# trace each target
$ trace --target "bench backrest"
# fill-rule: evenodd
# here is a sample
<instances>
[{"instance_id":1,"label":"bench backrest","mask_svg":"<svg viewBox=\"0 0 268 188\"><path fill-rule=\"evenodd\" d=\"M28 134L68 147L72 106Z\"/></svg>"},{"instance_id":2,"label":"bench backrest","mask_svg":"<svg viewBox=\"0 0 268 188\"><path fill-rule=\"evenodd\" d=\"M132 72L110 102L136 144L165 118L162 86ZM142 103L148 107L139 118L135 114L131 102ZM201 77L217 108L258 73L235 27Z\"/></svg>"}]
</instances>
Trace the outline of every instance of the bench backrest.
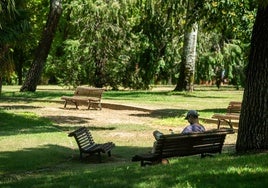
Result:
<instances>
[{"instance_id":1,"label":"bench backrest","mask_svg":"<svg viewBox=\"0 0 268 188\"><path fill-rule=\"evenodd\" d=\"M227 109L227 113L240 113L241 109L241 106L242 102L232 101L231 101L228 106Z\"/></svg>"},{"instance_id":2,"label":"bench backrest","mask_svg":"<svg viewBox=\"0 0 268 188\"><path fill-rule=\"evenodd\" d=\"M75 139L78 145L80 150L85 150L94 145L95 145L95 143L91 134L86 127L83 127L78 129L73 132L69 133L68 137L74 136Z\"/></svg>"},{"instance_id":3,"label":"bench backrest","mask_svg":"<svg viewBox=\"0 0 268 188\"><path fill-rule=\"evenodd\" d=\"M94 88L82 86L78 86L75 91L74 94L76 96L80 96L93 97L101 99L102 95L104 91L104 89L100 88Z\"/></svg>"},{"instance_id":4,"label":"bench backrest","mask_svg":"<svg viewBox=\"0 0 268 188\"><path fill-rule=\"evenodd\" d=\"M191 155L206 153L221 153L223 145L226 135L229 132L221 131L212 131L210 132L209 131L202 133L180 134L176 134L162 135L159 140L157 140L155 151L155 155L158 155L162 157L188 156Z\"/></svg>"}]
</instances>

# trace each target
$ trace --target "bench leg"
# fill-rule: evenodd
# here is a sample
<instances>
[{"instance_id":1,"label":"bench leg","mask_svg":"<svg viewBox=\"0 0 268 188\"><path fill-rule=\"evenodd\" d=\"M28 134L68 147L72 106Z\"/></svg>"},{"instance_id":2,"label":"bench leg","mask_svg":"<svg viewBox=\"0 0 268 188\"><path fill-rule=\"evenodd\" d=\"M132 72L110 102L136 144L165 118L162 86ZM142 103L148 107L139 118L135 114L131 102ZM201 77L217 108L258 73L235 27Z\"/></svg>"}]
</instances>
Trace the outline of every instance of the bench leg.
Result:
<instances>
[{"instance_id":1,"label":"bench leg","mask_svg":"<svg viewBox=\"0 0 268 188\"><path fill-rule=\"evenodd\" d=\"M65 109L67 105L67 100L65 100L64 107Z\"/></svg>"},{"instance_id":2,"label":"bench leg","mask_svg":"<svg viewBox=\"0 0 268 188\"><path fill-rule=\"evenodd\" d=\"M98 105L100 110L102 110L102 107L100 102Z\"/></svg>"},{"instance_id":3,"label":"bench leg","mask_svg":"<svg viewBox=\"0 0 268 188\"><path fill-rule=\"evenodd\" d=\"M142 159L141 162L141 167L147 166L145 165L149 163L146 162L146 164Z\"/></svg>"},{"instance_id":4,"label":"bench leg","mask_svg":"<svg viewBox=\"0 0 268 188\"><path fill-rule=\"evenodd\" d=\"M168 159L156 159L158 160L148 161L141 160L141 167L143 167L147 165L151 165L164 164L169 164L169 163Z\"/></svg>"},{"instance_id":5,"label":"bench leg","mask_svg":"<svg viewBox=\"0 0 268 188\"><path fill-rule=\"evenodd\" d=\"M79 110L78 106L78 103L76 101L72 101L75 105L77 110L78 108Z\"/></svg>"},{"instance_id":6,"label":"bench leg","mask_svg":"<svg viewBox=\"0 0 268 188\"><path fill-rule=\"evenodd\" d=\"M218 123L217 128L220 129L221 120L219 119L218 118Z\"/></svg>"},{"instance_id":7,"label":"bench leg","mask_svg":"<svg viewBox=\"0 0 268 188\"><path fill-rule=\"evenodd\" d=\"M100 151L99 153L98 151L98 159L100 163L102 162L101 155Z\"/></svg>"},{"instance_id":8,"label":"bench leg","mask_svg":"<svg viewBox=\"0 0 268 188\"><path fill-rule=\"evenodd\" d=\"M231 129L233 129L232 123L230 119L227 123L228 123Z\"/></svg>"},{"instance_id":9,"label":"bench leg","mask_svg":"<svg viewBox=\"0 0 268 188\"><path fill-rule=\"evenodd\" d=\"M214 157L214 155L207 153L202 153L201 156L201 158L210 157Z\"/></svg>"},{"instance_id":10,"label":"bench leg","mask_svg":"<svg viewBox=\"0 0 268 188\"><path fill-rule=\"evenodd\" d=\"M91 106L91 102L88 102L88 110L90 110Z\"/></svg>"}]
</instances>

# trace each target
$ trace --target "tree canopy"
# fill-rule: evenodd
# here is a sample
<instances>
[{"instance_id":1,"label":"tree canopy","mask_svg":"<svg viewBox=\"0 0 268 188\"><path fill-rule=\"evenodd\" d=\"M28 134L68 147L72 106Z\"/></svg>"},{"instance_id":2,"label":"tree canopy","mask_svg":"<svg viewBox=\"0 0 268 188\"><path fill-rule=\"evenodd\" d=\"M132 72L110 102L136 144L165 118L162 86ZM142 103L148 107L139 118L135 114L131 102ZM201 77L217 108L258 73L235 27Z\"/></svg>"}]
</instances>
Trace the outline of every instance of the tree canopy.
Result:
<instances>
[{"instance_id":1,"label":"tree canopy","mask_svg":"<svg viewBox=\"0 0 268 188\"><path fill-rule=\"evenodd\" d=\"M140 89L148 89L151 84L176 84L181 73L180 67L182 56L185 30L192 21L196 21L199 25L196 54L196 68L194 72L194 83L214 83L216 76L216 67L221 67L226 70L226 79L229 83L239 86L243 84L244 74L236 78L236 72L242 70L245 66L250 38L250 34L255 14L254 4L248 1L199 1L195 4L194 11L190 11L188 22L186 22L187 1L162 1L150 0L142 1L138 0L124 1L103 1L89 0L85 1L63 1L63 14L60 19L54 39L39 83L47 83L58 84L72 87L81 84L110 87L114 89L121 87ZM15 60L15 77L5 76L4 83L11 83L8 77L12 79L12 83L18 83L22 84L25 79L30 66L29 62L33 62L34 56L49 10L47 1L26 0L23 10L28 16L28 22L33 30L21 36L26 39L19 49L17 44L9 48L13 51L12 55Z\"/></svg>"}]
</instances>

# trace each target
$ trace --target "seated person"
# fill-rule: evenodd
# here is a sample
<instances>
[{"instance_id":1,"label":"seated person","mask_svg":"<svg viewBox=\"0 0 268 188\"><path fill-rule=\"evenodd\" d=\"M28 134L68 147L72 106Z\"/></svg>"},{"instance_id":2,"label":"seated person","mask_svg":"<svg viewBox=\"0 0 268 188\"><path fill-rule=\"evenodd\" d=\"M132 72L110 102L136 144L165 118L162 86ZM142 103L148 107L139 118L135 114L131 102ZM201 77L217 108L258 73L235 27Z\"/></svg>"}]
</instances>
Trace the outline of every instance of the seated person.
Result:
<instances>
[{"instance_id":1,"label":"seated person","mask_svg":"<svg viewBox=\"0 0 268 188\"><path fill-rule=\"evenodd\" d=\"M190 133L195 132L204 132L205 130L204 126L199 123L199 119L198 117L199 115L197 111L193 110L189 110L185 118L186 119L187 119L190 124L191 125L186 126L182 132L182 134Z\"/></svg>"},{"instance_id":2,"label":"seated person","mask_svg":"<svg viewBox=\"0 0 268 188\"><path fill-rule=\"evenodd\" d=\"M199 119L198 116L199 116L198 112L194 110L189 110L185 118L186 119L187 119L190 124L191 125L186 126L182 132L182 134L184 134L196 132L204 132L205 130L204 126L199 123ZM153 146L152 153L156 152L155 151L155 147L157 139L158 140L163 133L157 130L156 129L153 133L154 138L155 136L155 141ZM170 134L174 134L172 129L169 130L173 132Z\"/></svg>"}]
</instances>

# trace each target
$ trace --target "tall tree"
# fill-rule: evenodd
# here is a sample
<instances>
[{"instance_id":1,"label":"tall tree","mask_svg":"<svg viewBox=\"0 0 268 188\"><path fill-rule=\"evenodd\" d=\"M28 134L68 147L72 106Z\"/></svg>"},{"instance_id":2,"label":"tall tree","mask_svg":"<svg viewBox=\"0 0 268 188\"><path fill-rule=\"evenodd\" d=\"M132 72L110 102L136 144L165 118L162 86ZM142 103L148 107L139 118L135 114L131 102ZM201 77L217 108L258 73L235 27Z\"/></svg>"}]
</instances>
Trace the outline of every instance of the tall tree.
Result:
<instances>
[{"instance_id":1,"label":"tall tree","mask_svg":"<svg viewBox=\"0 0 268 188\"><path fill-rule=\"evenodd\" d=\"M247 66L246 73L246 83L243 97L241 114L239 124L238 136L236 144L236 150L239 152L243 152L261 150L268 150L268 61L267 63L268 55L268 1L266 0L265 4L261 4L259 5L255 22L252 33L251 45L251 49L249 57L249 62Z\"/></svg>"},{"instance_id":2,"label":"tall tree","mask_svg":"<svg viewBox=\"0 0 268 188\"><path fill-rule=\"evenodd\" d=\"M181 91L185 90L191 92L194 90L194 81L195 67L196 53L197 39L198 29L198 25L199 24L195 23L190 26L190 28L185 31L184 38L183 50L182 54L182 58L180 66L180 73L178 81L176 86L175 91Z\"/></svg>"},{"instance_id":3,"label":"tall tree","mask_svg":"<svg viewBox=\"0 0 268 188\"><path fill-rule=\"evenodd\" d=\"M177 84L175 90L176 91L182 91L184 90L192 92L194 88L193 89L194 84L195 64L196 56L197 38L198 30L198 26L197 22L193 22L193 19L196 19L194 15L195 12L193 11L195 6L195 1L189 0L188 1L186 17L186 22L187 22L185 31L184 35L184 39L182 57L180 65L180 72Z\"/></svg>"},{"instance_id":4,"label":"tall tree","mask_svg":"<svg viewBox=\"0 0 268 188\"><path fill-rule=\"evenodd\" d=\"M21 91L30 91L34 92L35 91L40 80L45 63L53 40L60 17L62 13L62 4L61 0L50 0L50 10L46 24L42 34L42 37L36 50L35 58L34 59L31 67L28 73L25 81L20 90Z\"/></svg>"}]
</instances>

